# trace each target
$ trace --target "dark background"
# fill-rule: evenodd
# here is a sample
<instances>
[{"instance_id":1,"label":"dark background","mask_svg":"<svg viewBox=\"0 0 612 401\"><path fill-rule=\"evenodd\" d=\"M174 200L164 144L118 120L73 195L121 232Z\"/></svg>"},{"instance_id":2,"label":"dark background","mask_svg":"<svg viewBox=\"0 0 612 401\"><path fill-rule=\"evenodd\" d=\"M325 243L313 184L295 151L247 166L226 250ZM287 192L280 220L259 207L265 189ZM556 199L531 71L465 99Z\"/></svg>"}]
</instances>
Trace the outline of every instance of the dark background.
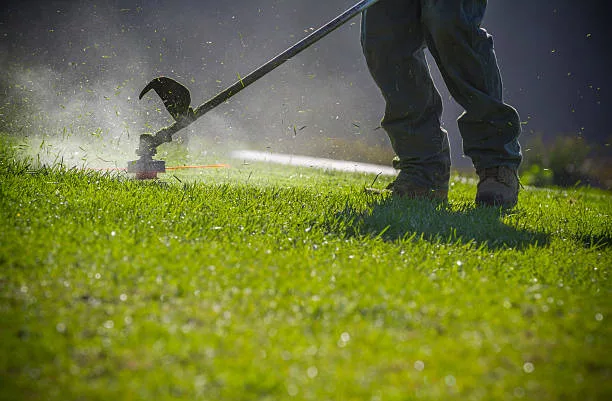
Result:
<instances>
[{"instance_id":1,"label":"dark background","mask_svg":"<svg viewBox=\"0 0 612 401\"><path fill-rule=\"evenodd\" d=\"M160 107L160 101L152 96L139 102L136 95L151 78L161 74L177 78L191 89L194 107L280 52L351 5L351 0L261 0L41 1L4 1L0 18L0 62L5 121L15 116L5 110L23 104L44 113L47 122L57 126L97 123L103 132L116 130L120 125L134 133L157 128L169 120L162 110L147 116L146 112ZM580 136L595 147L606 147L612 136L608 123L611 100L610 30L605 23L610 11L606 1L549 0L490 0L483 26L493 35L505 87L505 100L518 109L525 124L524 144L537 133L549 141L559 135ZM370 159L361 150L381 146L388 154L388 142L383 131L377 128L385 105L367 71L359 44L359 17L239 94L194 125L193 135L202 135L222 143L230 139L266 149L333 156L337 158ZM461 144L455 121L461 110L450 98L434 67L432 71L445 100L444 124L450 134L455 164L469 166L469 161L461 158ZM22 129L34 129L34 125L21 118Z\"/></svg>"}]
</instances>

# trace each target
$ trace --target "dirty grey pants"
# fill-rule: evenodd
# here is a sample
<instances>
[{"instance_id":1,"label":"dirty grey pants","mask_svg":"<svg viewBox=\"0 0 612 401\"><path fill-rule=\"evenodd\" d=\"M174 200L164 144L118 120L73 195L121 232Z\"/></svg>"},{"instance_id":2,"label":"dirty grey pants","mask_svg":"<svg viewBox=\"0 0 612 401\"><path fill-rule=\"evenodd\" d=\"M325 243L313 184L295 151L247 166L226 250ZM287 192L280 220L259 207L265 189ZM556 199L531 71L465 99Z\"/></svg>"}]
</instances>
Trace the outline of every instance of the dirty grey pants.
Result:
<instances>
[{"instance_id":1,"label":"dirty grey pants","mask_svg":"<svg viewBox=\"0 0 612 401\"><path fill-rule=\"evenodd\" d=\"M500 166L518 167L522 158L518 139L521 129L519 117L515 109L502 101L502 84L491 37L480 25L487 5L487 0L381 0L364 12L362 23L362 46L370 72L385 98L386 106L382 126L388 134L397 157L394 164L417 185L435 189L448 189L450 163L449 146L446 132L440 125L442 106L441 98L432 81L424 51L426 46L434 58L453 97L465 110L458 120L465 154L471 158L476 169Z\"/></svg>"}]
</instances>

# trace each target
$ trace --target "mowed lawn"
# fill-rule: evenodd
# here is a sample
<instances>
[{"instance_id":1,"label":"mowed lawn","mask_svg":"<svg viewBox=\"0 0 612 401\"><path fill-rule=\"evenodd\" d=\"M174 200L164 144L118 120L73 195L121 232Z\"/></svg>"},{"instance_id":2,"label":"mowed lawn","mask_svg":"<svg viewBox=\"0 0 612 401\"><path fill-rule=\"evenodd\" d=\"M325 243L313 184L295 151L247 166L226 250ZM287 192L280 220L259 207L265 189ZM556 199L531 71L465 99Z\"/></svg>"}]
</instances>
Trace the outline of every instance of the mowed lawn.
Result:
<instances>
[{"instance_id":1,"label":"mowed lawn","mask_svg":"<svg viewBox=\"0 0 612 401\"><path fill-rule=\"evenodd\" d=\"M0 153L0 400L603 400L612 399L612 294L609 276L612 263L612 194L590 189L524 189L517 208L507 212L474 206L475 182L454 176L448 205L369 195L363 189L375 180L375 176L233 162L232 169L167 174L157 182L133 181L126 176L57 168L35 169L15 158L10 146L3 144ZM381 188L391 179L379 177L373 185Z\"/></svg>"}]
</instances>

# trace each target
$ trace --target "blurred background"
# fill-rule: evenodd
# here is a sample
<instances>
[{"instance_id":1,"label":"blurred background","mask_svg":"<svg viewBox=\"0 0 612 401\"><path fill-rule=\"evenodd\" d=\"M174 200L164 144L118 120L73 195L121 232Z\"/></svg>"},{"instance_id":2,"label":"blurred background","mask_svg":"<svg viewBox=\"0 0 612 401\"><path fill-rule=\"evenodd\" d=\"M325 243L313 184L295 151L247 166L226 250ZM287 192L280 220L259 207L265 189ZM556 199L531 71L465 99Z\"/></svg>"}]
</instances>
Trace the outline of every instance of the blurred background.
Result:
<instances>
[{"instance_id":1,"label":"blurred background","mask_svg":"<svg viewBox=\"0 0 612 401\"><path fill-rule=\"evenodd\" d=\"M134 159L139 133L153 132L172 121L154 93L138 101L138 94L150 79L163 74L177 79L190 89L194 108L351 6L355 0L156 0L4 1L0 15L0 131L22 139L44 164L58 160L70 165L123 166L127 160ZM520 111L525 133L521 139L525 156L521 179L531 185L588 185L612 188L612 133L607 123L611 103L612 65L608 50L612 34L605 21L609 8L606 1L546 0L490 0L483 27L492 33L505 87L505 100ZM223 104L182 132L176 140L189 157L212 156L222 160L225 150L250 149L388 164L393 156L386 134L379 126L384 107L383 99L366 69L359 42L360 18L355 19ZM467 172L472 162L463 156L456 120L462 110L450 97L432 61L431 71L446 103L442 122L450 135L454 167Z\"/></svg>"}]
</instances>

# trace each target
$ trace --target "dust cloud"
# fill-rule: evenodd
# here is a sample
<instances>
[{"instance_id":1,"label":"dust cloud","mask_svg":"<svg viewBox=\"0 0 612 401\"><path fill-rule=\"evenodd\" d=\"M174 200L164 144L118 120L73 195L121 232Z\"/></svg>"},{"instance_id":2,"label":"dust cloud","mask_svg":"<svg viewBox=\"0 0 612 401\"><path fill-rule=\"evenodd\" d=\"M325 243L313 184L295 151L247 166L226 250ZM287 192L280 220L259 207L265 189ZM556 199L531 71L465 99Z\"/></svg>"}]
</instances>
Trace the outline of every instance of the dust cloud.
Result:
<instances>
[{"instance_id":1,"label":"dust cloud","mask_svg":"<svg viewBox=\"0 0 612 401\"><path fill-rule=\"evenodd\" d=\"M195 13L176 13L176 9L197 7L191 2L145 2L111 2L103 6L91 1L74 2L29 2L40 9L40 15L31 15L24 3L5 10L3 44L7 49L1 61L4 73L1 83L5 98L1 109L4 131L26 139L38 160L47 164L62 161L66 166L120 167L135 157L139 134L154 131L172 122L158 97L152 92L139 101L137 95L150 79L160 75L172 76L190 88L193 108L228 86L348 7L350 2L335 2L317 15L299 22L285 18L307 14L281 2L254 2L239 9L233 9L227 5L200 4ZM323 48L318 44L266 76L177 135L175 139L196 156L212 151L223 155L225 149L248 148L286 152L319 153L329 157L344 151L339 144L377 128L379 116L361 107L372 94L356 83L368 77L363 64L355 71L344 71L338 66L321 63L318 54L321 50L327 54L333 45L337 53L347 52L342 41L354 42L350 52L355 64L362 64L358 47L359 19L355 19L339 32L337 38ZM379 132L365 140L371 145L384 146L386 138ZM36 24L35 32L25 32L27 22ZM24 30L11 30L11 24Z\"/></svg>"}]
</instances>

